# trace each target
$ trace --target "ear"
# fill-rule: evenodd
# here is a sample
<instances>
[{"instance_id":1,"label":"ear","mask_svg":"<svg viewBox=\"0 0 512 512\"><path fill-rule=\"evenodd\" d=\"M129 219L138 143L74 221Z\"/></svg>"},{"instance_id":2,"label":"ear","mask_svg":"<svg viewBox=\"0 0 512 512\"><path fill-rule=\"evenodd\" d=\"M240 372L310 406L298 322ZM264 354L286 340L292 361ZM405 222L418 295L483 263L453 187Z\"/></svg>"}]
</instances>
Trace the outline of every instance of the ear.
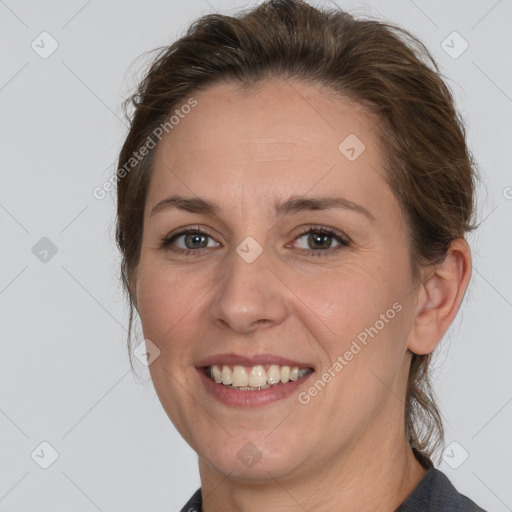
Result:
<instances>
[{"instance_id":1,"label":"ear","mask_svg":"<svg viewBox=\"0 0 512 512\"><path fill-rule=\"evenodd\" d=\"M407 347L412 352L419 355L431 353L438 345L454 319L457 313L467 288L470 279L472 266L470 247L464 239L456 239L451 244L448 252L443 262L430 269L428 274L420 285L417 294L416 314L409 338Z\"/></svg>"}]
</instances>

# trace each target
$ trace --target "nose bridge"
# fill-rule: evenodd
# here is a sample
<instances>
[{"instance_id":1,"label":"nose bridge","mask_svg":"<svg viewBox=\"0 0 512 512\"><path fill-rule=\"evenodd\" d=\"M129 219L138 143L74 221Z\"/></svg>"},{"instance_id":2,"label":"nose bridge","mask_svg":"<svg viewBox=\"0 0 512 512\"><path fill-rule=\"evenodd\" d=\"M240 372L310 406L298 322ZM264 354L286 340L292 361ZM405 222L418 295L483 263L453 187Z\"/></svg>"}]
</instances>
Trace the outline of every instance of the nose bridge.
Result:
<instances>
[{"instance_id":1,"label":"nose bridge","mask_svg":"<svg viewBox=\"0 0 512 512\"><path fill-rule=\"evenodd\" d=\"M214 321L226 324L238 332L247 332L262 324L269 326L283 321L286 315L285 295L281 289L282 285L269 268L270 264L270 254L251 237L246 237L229 256L227 274L220 284L210 309Z\"/></svg>"}]
</instances>

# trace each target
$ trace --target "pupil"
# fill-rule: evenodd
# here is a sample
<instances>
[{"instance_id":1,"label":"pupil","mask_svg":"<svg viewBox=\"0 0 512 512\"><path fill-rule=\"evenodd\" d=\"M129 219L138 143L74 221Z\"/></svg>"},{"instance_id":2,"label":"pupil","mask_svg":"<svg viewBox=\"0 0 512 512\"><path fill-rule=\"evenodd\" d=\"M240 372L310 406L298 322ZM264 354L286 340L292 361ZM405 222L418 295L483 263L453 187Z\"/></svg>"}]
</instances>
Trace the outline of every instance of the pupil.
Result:
<instances>
[{"instance_id":1,"label":"pupil","mask_svg":"<svg viewBox=\"0 0 512 512\"><path fill-rule=\"evenodd\" d=\"M192 248L190 249L201 247L205 247L206 245L205 246L204 239L202 245L201 242L201 238L205 239L205 235L190 233L186 235L185 242L187 248ZM199 243L200 245L196 245Z\"/></svg>"},{"instance_id":2,"label":"pupil","mask_svg":"<svg viewBox=\"0 0 512 512\"><path fill-rule=\"evenodd\" d=\"M317 248L321 248L326 249L330 248L330 235L324 234L320 234L316 233L318 234L311 234L310 237L310 242L312 242L312 245L317 245L316 249Z\"/></svg>"}]
</instances>

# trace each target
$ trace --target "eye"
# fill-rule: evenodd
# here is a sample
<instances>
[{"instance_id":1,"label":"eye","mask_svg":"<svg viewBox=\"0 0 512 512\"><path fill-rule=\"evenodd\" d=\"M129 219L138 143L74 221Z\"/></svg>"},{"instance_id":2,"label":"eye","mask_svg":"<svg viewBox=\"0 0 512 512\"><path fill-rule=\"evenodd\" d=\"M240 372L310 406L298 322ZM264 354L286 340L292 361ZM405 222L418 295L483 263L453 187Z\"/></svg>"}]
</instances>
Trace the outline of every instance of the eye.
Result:
<instances>
[{"instance_id":1,"label":"eye","mask_svg":"<svg viewBox=\"0 0 512 512\"><path fill-rule=\"evenodd\" d=\"M320 256L333 253L338 251L342 248L350 245L349 239L344 235L331 228L323 226L320 227L310 226L295 239L296 241L295 245L304 250L308 253L316 256Z\"/></svg>"},{"instance_id":2,"label":"eye","mask_svg":"<svg viewBox=\"0 0 512 512\"><path fill-rule=\"evenodd\" d=\"M338 251L350 245L350 240L344 235L331 228L324 226L309 226L304 230L294 239L295 243L287 244L287 247L293 246L298 248L304 253L309 255L320 256L328 255ZM186 229L174 234L170 234L161 241L161 248L171 250L176 253L180 253L186 255L200 255L205 252L203 250L221 246L209 234L197 227L190 229Z\"/></svg>"},{"instance_id":3,"label":"eye","mask_svg":"<svg viewBox=\"0 0 512 512\"><path fill-rule=\"evenodd\" d=\"M203 249L215 247L221 245L214 241L210 235L198 228L185 230L172 234L163 239L161 245L162 248L168 248L176 252L189 254L194 253L199 253L198 249Z\"/></svg>"}]
</instances>

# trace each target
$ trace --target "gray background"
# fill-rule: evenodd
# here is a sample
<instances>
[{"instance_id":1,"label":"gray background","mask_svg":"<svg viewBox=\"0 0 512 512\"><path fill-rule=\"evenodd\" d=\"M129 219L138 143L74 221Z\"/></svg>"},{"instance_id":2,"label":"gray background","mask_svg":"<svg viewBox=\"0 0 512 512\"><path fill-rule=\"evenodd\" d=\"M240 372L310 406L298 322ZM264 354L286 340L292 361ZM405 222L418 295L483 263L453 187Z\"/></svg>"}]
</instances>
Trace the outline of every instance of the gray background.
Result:
<instances>
[{"instance_id":1,"label":"gray background","mask_svg":"<svg viewBox=\"0 0 512 512\"><path fill-rule=\"evenodd\" d=\"M217 11L232 13L246 4L242 1L213 0L163 1L0 1L0 33L2 57L0 62L1 154L0 221L0 306L2 337L0 364L0 511L178 511L199 484L195 453L179 437L162 409L144 366L140 365L137 378L131 374L125 343L127 321L125 301L117 280L119 259L113 241L114 197L96 200L91 193L115 171L116 157L126 131L119 106L138 79L146 58L129 68L136 56L176 39L196 16ZM512 76L510 68L512 1L346 1L337 3L354 13L376 16L398 23L422 38L438 61L467 123L469 143L484 175L479 191L481 228L470 240L475 263L471 287L437 358L436 385L446 423L448 449L440 466L459 489L491 512L512 511L511 460L512 381L511 362L512 275L510 271L512 195L510 144L512 109ZM39 35L45 30L60 46L46 59L39 53L51 50L52 38ZM48 442L59 456L47 470L39 466L51 462L52 449L39 443ZM470 46L455 59L465 43L451 32L457 31ZM54 255L48 247L47 237L58 251Z\"/></svg>"}]
</instances>

